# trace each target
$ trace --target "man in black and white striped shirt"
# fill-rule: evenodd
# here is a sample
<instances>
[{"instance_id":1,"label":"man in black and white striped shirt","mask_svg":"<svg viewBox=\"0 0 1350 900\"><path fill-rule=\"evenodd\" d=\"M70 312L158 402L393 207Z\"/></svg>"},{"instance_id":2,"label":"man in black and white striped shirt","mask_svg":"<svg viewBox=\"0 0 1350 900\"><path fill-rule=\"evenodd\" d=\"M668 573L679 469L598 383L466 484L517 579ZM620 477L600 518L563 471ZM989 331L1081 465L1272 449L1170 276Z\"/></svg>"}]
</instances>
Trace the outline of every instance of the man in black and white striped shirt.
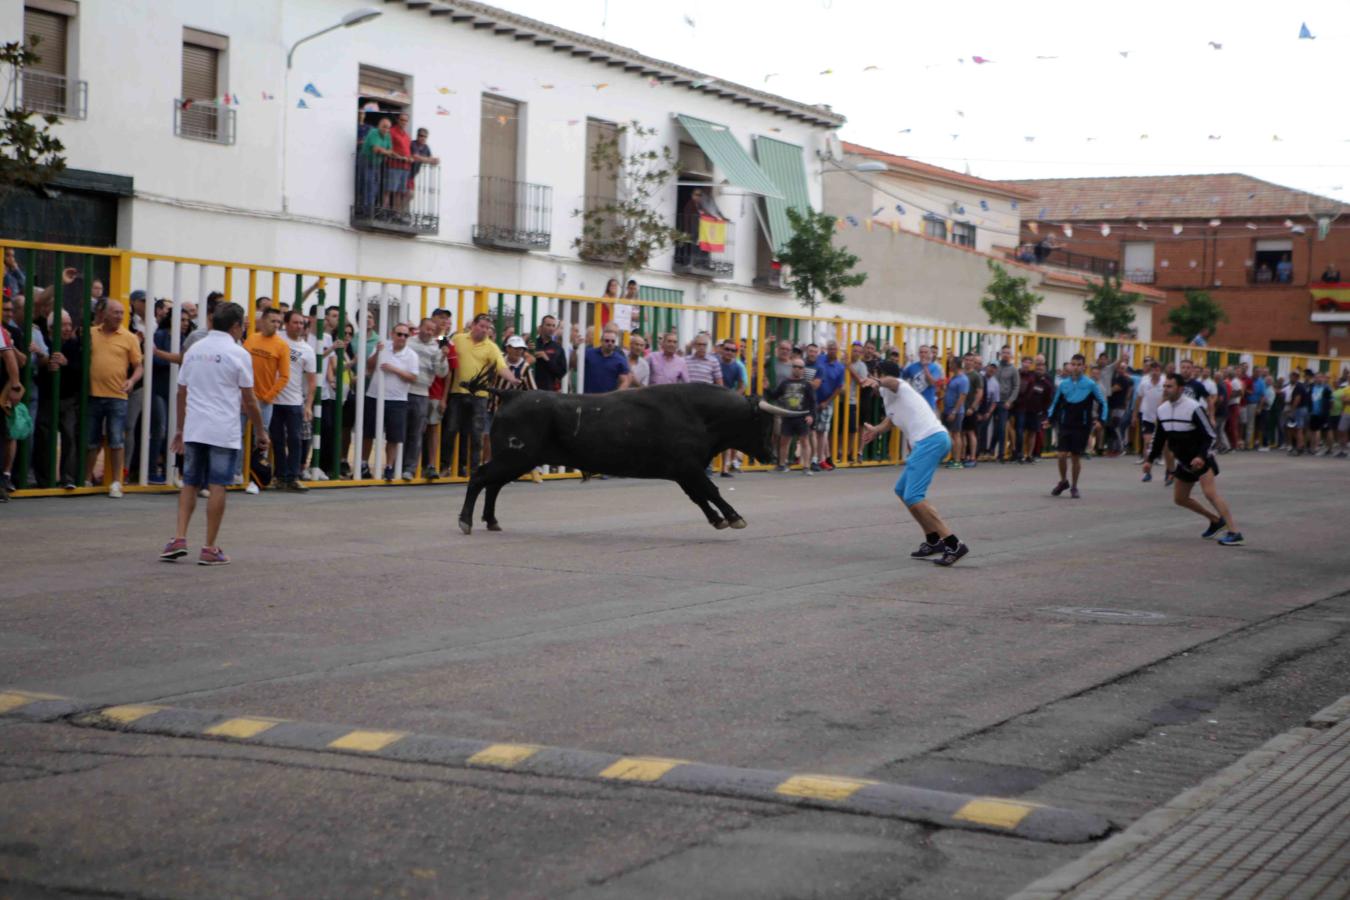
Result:
<instances>
[{"instance_id":1,"label":"man in black and white striped shirt","mask_svg":"<svg viewBox=\"0 0 1350 900\"><path fill-rule=\"evenodd\" d=\"M1227 529L1217 543L1224 546L1239 546L1244 542L1229 506L1217 490L1216 479L1219 469L1214 454L1215 432L1204 405L1185 393L1185 379L1180 374L1168 374L1163 402L1158 406L1156 427L1144 471L1149 474L1153 462L1162 455L1164 448L1169 448L1176 459L1174 494L1175 503L1204 517L1211 523L1201 536L1209 540ZM1216 512L1212 513L1190 495L1196 482L1200 484L1205 497L1213 506Z\"/></svg>"}]
</instances>

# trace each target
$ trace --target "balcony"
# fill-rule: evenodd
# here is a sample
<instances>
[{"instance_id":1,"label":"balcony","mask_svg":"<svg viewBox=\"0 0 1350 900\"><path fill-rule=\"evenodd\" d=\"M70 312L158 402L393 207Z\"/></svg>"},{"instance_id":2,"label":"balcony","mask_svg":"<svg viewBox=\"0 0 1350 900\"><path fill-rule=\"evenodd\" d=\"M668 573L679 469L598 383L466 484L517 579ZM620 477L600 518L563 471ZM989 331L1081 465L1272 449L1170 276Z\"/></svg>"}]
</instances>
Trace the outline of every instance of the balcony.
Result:
<instances>
[{"instance_id":1,"label":"balcony","mask_svg":"<svg viewBox=\"0 0 1350 900\"><path fill-rule=\"evenodd\" d=\"M786 279L783 265L775 259L768 263L767 267L761 266L761 271L753 280L753 285L760 289L784 292L790 289Z\"/></svg>"},{"instance_id":2,"label":"balcony","mask_svg":"<svg viewBox=\"0 0 1350 900\"><path fill-rule=\"evenodd\" d=\"M439 230L439 165L406 161L384 156L365 158L358 155L355 164L354 202L351 209L351 225L356 228L413 235L436 235Z\"/></svg>"},{"instance_id":3,"label":"balcony","mask_svg":"<svg viewBox=\"0 0 1350 900\"><path fill-rule=\"evenodd\" d=\"M575 244L579 257L588 261L604 263L622 263L623 254L619 246L622 236L622 223L617 213L610 211L618 201L616 197L589 195L585 197L585 204L582 222L582 234Z\"/></svg>"},{"instance_id":4,"label":"balcony","mask_svg":"<svg viewBox=\"0 0 1350 900\"><path fill-rule=\"evenodd\" d=\"M488 176L479 176L479 209L478 222L473 226L472 239L475 244L489 248L524 251L549 249L551 242L551 187Z\"/></svg>"},{"instance_id":5,"label":"balcony","mask_svg":"<svg viewBox=\"0 0 1350 900\"><path fill-rule=\"evenodd\" d=\"M1295 284L1293 273L1286 273L1283 279L1273 266L1259 264L1254 267L1249 267L1246 271L1247 284L1256 285L1282 287L1288 287Z\"/></svg>"},{"instance_id":6,"label":"balcony","mask_svg":"<svg viewBox=\"0 0 1350 900\"><path fill-rule=\"evenodd\" d=\"M1155 283L1156 279L1156 270L1149 268L1131 268L1124 271L1123 279L1134 284L1149 285Z\"/></svg>"},{"instance_id":7,"label":"balcony","mask_svg":"<svg viewBox=\"0 0 1350 900\"><path fill-rule=\"evenodd\" d=\"M1043 259L1042 264L1056 266L1072 270L1090 272L1099 276L1116 275L1119 267L1118 262L1114 259L1090 256L1071 252L1058 248L1053 250Z\"/></svg>"},{"instance_id":8,"label":"balcony","mask_svg":"<svg viewBox=\"0 0 1350 900\"><path fill-rule=\"evenodd\" d=\"M675 245L673 273L718 278L732 277L734 271L734 248L735 224L712 216L683 213L676 217L676 227L689 238Z\"/></svg>"},{"instance_id":9,"label":"balcony","mask_svg":"<svg viewBox=\"0 0 1350 900\"><path fill-rule=\"evenodd\" d=\"M178 99L174 101L174 134L183 138L232 146L235 142L236 112L230 107L213 101Z\"/></svg>"},{"instance_id":10,"label":"balcony","mask_svg":"<svg viewBox=\"0 0 1350 900\"><path fill-rule=\"evenodd\" d=\"M24 68L20 81L20 107L34 113L82 120L86 118L87 108L87 82L49 73Z\"/></svg>"}]
</instances>

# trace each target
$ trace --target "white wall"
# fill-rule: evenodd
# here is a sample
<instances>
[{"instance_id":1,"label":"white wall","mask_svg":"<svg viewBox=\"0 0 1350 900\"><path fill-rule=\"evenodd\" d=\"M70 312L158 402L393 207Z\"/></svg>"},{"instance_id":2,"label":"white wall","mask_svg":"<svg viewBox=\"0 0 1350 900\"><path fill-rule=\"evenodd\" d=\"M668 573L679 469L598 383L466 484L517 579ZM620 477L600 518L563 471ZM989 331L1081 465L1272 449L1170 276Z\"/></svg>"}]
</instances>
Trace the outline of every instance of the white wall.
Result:
<instances>
[{"instance_id":1,"label":"white wall","mask_svg":"<svg viewBox=\"0 0 1350 900\"><path fill-rule=\"evenodd\" d=\"M611 271L579 261L570 245L581 229L572 211L583 204L585 120L588 116L621 122L636 119L659 130L659 138L674 149L680 138L672 113L684 113L727 125L748 154L755 134L802 145L809 160L823 144L825 129L683 87L653 86L642 75L608 67L394 4L378 4L385 14L373 22L325 35L299 48L288 80L285 51L297 38L334 23L351 5L327 0L263 0L247 4L212 4L194 0L87 0L80 5L80 77L89 82L88 119L58 125L70 167L133 176L136 190L118 242L138 250L256 263L324 268L383 276L598 294ZM353 184L358 68L362 63L412 75L413 125L430 129L430 147L442 159L440 234L415 239L358 232L348 226ZM484 250L470 243L476 213L481 93L489 91L526 103L521 139L524 180L553 186L551 250L526 254ZM238 95L237 143L227 147L173 136L173 105L180 91L181 33L185 25L229 38L227 92ZM684 289L686 301L780 310L792 302L782 294L754 290L757 224L748 198L723 196L718 205L736 224L735 279L710 283L671 275L669 253L638 278L645 284ZM1 0L0 23L10 35L20 30L23 0ZM287 121L285 152L289 212L282 212L283 119ZM813 203L821 203L818 167L806 166ZM322 99L301 93L308 82L320 89ZM670 187L668 205L673 214L675 188ZM295 108L302 96L310 109Z\"/></svg>"}]
</instances>

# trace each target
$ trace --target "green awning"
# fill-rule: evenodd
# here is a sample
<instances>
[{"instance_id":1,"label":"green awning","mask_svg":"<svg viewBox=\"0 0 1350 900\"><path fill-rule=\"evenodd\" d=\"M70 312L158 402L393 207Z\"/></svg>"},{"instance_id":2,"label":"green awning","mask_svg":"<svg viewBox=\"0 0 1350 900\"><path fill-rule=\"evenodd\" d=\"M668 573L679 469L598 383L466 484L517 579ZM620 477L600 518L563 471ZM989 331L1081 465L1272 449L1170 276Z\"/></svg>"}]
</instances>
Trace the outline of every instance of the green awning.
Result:
<instances>
[{"instance_id":1,"label":"green awning","mask_svg":"<svg viewBox=\"0 0 1350 900\"><path fill-rule=\"evenodd\" d=\"M677 115L677 120L705 153L722 176L731 184L759 195L781 199L782 195L772 179L755 163L740 145L727 127L685 115Z\"/></svg>"},{"instance_id":2,"label":"green awning","mask_svg":"<svg viewBox=\"0 0 1350 900\"><path fill-rule=\"evenodd\" d=\"M754 140L755 154L760 167L772 180L784 199L765 196L765 202L771 241L775 253L781 250L794 233L787 215L788 208L793 207L804 213L811 210L802 147L766 137L757 136Z\"/></svg>"}]
</instances>

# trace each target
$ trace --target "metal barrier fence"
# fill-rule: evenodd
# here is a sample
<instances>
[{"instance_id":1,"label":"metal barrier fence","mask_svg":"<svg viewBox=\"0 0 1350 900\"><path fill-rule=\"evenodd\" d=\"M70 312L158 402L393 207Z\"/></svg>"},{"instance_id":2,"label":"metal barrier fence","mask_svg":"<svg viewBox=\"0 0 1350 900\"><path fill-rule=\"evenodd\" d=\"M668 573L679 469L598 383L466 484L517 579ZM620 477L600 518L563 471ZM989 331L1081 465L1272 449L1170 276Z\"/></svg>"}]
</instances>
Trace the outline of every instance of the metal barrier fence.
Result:
<instances>
[{"instance_id":1,"label":"metal barrier fence","mask_svg":"<svg viewBox=\"0 0 1350 900\"><path fill-rule=\"evenodd\" d=\"M1006 343L1016 356L1044 354L1052 374L1072 353L1126 355L1137 367L1147 355L1166 363L1189 357L1210 368L1245 362L1285 376L1295 368L1333 372L1334 358L1133 341L1111 342L1093 338L982 328L966 328L689 305L651 300L616 301L554 292L527 292L408 279L381 279L357 274L251 264L113 249L2 240L0 246L15 250L21 270L62 272L45 299L29 278L18 328L24 336L35 333L35 300L68 314L80 361L77 386L57 368L41 380L41 392L34 396L35 360L30 357L21 374L36 425L34 437L19 443L13 471L19 497L101 492L115 479L105 464L102 485L64 490L58 486L67 471L78 485L89 479L88 422L90 333L93 321L95 271L109 271L106 295L127 304L134 285L148 297L138 316L152 316L155 297L169 297L167 361L155 366L155 327L142 328L143 380L129 399L128 428L136 462L124 487L126 491L171 491L172 485L150 484L152 456L177 429L174 395L187 302L195 304L195 328L207 328L206 297L213 290L247 308L249 332L254 331L258 297L308 310L316 302L320 309L309 339L322 361L326 339L323 307L337 306L339 335L352 327L355 353L349 366L346 352L331 353L320 365L320 385L330 364L336 387L334 402L314 406L331 411L332 422L315 421L310 464L325 469L330 479L310 487L384 484L383 479L360 479L365 402L346 403L349 395L366 396L367 360L379 335L387 340L393 325L427 318L435 308L448 308L458 329L479 313L492 314L500 342L509 330L534 336L544 315L555 316L562 324L560 338L566 342L573 327L592 345L620 301L633 312L634 333L676 332L682 347L703 331L718 341L735 338L748 373L747 395L770 384L775 342L838 341L844 363L854 340L898 349L902 363L917 358L919 346L937 346L939 360L972 350L988 363ZM880 400L853 404L857 383L845 365L845 383L836 396L830 434L831 457L839 467L890 465L902 462L900 443L892 432L861 454L856 442L861 423L880 420ZM442 481L467 481L459 438L444 443L450 459L443 459L440 433L427 433L431 466L451 471ZM407 468L400 443L394 460L384 460L384 441L375 440L370 465L373 474L392 464L396 475ZM585 352L576 352L562 389L575 392L585 381ZM383 372L374 372L376 435L384 433ZM155 408L156 387L163 385L171 399L162 411ZM62 325L52 318L46 333L61 347ZM579 473L558 470L543 477L572 477ZM349 424L353 437L350 451L343 440ZM427 483L421 476L399 483ZM747 471L771 466L746 464Z\"/></svg>"}]
</instances>

